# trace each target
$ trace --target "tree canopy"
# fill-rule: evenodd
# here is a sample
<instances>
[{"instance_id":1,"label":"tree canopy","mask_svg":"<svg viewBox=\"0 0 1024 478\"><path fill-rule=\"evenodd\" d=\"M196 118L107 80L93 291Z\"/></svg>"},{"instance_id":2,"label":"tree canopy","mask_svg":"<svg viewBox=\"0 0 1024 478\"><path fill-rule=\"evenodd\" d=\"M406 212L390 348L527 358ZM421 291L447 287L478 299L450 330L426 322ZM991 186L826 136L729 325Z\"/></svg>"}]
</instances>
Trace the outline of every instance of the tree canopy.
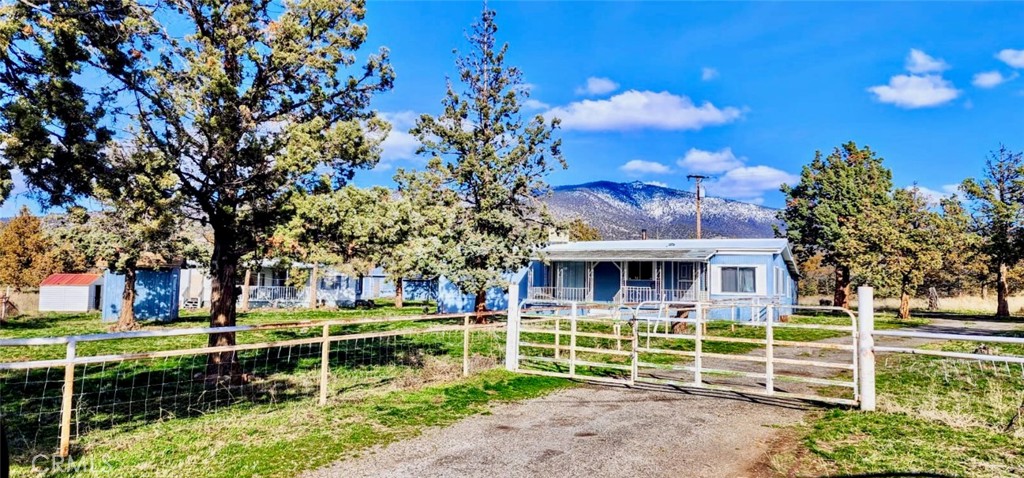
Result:
<instances>
[{"instance_id":1,"label":"tree canopy","mask_svg":"<svg viewBox=\"0 0 1024 478\"><path fill-rule=\"evenodd\" d=\"M520 69L505 64L508 45L498 45L494 10L485 8L479 20L467 34L471 50L455 59L461 91L449 80L441 114L435 117L423 114L411 132L423 144L420 153L431 157L423 171L415 173L400 171L396 178L403 196L423 200L416 207L451 206L450 226L442 238L444 250L451 252L451 257L437 263L443 265L444 274L464 291L477 294L477 309L483 307L485 290L494 286L504 286L502 275L527 264L533 252L547 240L547 232L555 224L538 198L550 192L544 178L554 167L566 165L561 153L560 141L553 136L559 123L557 119L547 120L539 115L526 119L521 112L521 102L530 96Z\"/></svg>"},{"instance_id":2,"label":"tree canopy","mask_svg":"<svg viewBox=\"0 0 1024 478\"><path fill-rule=\"evenodd\" d=\"M823 264L834 267L836 277L833 303L838 306L847 306L856 250L862 250L872 231L856 227L857 219L867 213L889 205L892 187L891 172L882 165L883 160L867 147L860 148L852 141L835 148L827 157L817 151L813 160L803 168L799 182L795 186L783 185L781 191L786 195L786 206L778 215L785 225L785 231L778 233L789 239L801 261L820 253Z\"/></svg>"}]
</instances>

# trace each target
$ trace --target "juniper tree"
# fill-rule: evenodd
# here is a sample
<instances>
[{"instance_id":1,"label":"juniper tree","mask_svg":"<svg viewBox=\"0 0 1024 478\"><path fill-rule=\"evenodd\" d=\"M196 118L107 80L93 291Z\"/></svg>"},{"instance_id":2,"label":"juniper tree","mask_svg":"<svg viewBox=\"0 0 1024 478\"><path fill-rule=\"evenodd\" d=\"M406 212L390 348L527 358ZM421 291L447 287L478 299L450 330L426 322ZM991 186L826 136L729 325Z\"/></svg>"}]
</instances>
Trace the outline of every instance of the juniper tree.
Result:
<instances>
[{"instance_id":1,"label":"juniper tree","mask_svg":"<svg viewBox=\"0 0 1024 478\"><path fill-rule=\"evenodd\" d=\"M27 207L22 207L17 215L0 228L0 286L9 286L19 290L30 287L37 287L43 279L56 270L49 255L52 246L43 230L41 220L30 212Z\"/></svg>"},{"instance_id":2,"label":"juniper tree","mask_svg":"<svg viewBox=\"0 0 1024 478\"><path fill-rule=\"evenodd\" d=\"M785 232L777 231L778 235L789 238L802 261L817 254L821 254L823 264L834 268L835 275L834 306L849 307L849 291L853 276L855 253L872 233L855 227L855 219L876 208L887 207L892 189L891 172L883 166L882 161L869 147L860 148L852 141L835 148L827 157L817 151L811 163L803 167L800 180L795 186L783 185L780 190L786 195L786 206L778 215L785 228Z\"/></svg>"},{"instance_id":3,"label":"juniper tree","mask_svg":"<svg viewBox=\"0 0 1024 478\"><path fill-rule=\"evenodd\" d=\"M982 240L980 249L988 257L990 270L996 276L997 300L997 317L1006 317L1010 315L1008 300L1009 291L1007 281L1008 270L1021 260L1021 235L1024 224L1024 153L1010 151L1003 145L997 150L991 152L985 166L984 175L980 180L969 178L962 183L961 188L973 206L974 228Z\"/></svg>"},{"instance_id":4,"label":"juniper tree","mask_svg":"<svg viewBox=\"0 0 1024 478\"><path fill-rule=\"evenodd\" d=\"M388 126L368 109L373 94L390 89L394 78L385 50L361 59L356 56L367 37L363 0L294 0L285 2L228 0L175 0L148 5L129 0L105 3L73 0L44 2L37 9L20 3L0 9L0 45L5 50L0 81L14 93L5 98L8 125L24 159L14 161L23 172L52 163L51 158L33 159L32 146L50 144L61 135L51 124L89 125L89 121L63 121L57 113L65 103L32 108L34 87L52 82L72 93L69 98L96 98L98 110L88 101L73 101L68 114L110 117L127 125L137 147L169 161L188 215L212 229L213 245L210 261L212 281L210 326L234 326L239 261L289 219L286 204L294 193L337 189L345 185L356 169L374 165L379 156L379 144ZM84 166L82 177L92 178L109 169L101 151L111 137L100 122L85 131L84 144L101 146L94 152L60 162ZM208 376L240 373L234 353L211 354ZM234 345L233 333L210 334L210 346ZM76 94L85 75L97 89ZM57 55L47 55L49 45L59 46Z\"/></svg>"},{"instance_id":5,"label":"juniper tree","mask_svg":"<svg viewBox=\"0 0 1024 478\"><path fill-rule=\"evenodd\" d=\"M581 218L575 218L563 225L568 231L569 240L574 241L597 241L601 240L600 232Z\"/></svg>"},{"instance_id":6,"label":"juniper tree","mask_svg":"<svg viewBox=\"0 0 1024 478\"><path fill-rule=\"evenodd\" d=\"M890 291L900 297L899 318L904 319L910 318L910 299L928 275L942 266L942 255L951 248L946 244L947 238L942 236L942 216L931 210L926 199L916 186L910 189L896 189L892 194L892 200L884 206L865 208L863 214L854 219L855 227L863 240L849 243L853 257L853 264L859 279L879 288L885 293Z\"/></svg>"},{"instance_id":7,"label":"juniper tree","mask_svg":"<svg viewBox=\"0 0 1024 478\"><path fill-rule=\"evenodd\" d=\"M468 35L470 52L455 59L461 88L449 79L442 113L435 117L423 114L410 132L422 143L419 153L430 156L427 165L418 174L400 171L396 179L403 194L427 200L426 205L450 205L451 225L442 238L444 251L454 256L438 262L446 276L464 292L476 294L476 310L484 308L487 288L505 285L502 276L527 264L533 252L546 241L548 232L554 224L545 207L537 198L550 192L544 178L556 166L566 167L559 141L553 134L559 123L558 119L547 120L540 115L524 119L520 104L530 95L519 69L504 62L509 44L497 45L495 11L485 8Z\"/></svg>"}]
</instances>

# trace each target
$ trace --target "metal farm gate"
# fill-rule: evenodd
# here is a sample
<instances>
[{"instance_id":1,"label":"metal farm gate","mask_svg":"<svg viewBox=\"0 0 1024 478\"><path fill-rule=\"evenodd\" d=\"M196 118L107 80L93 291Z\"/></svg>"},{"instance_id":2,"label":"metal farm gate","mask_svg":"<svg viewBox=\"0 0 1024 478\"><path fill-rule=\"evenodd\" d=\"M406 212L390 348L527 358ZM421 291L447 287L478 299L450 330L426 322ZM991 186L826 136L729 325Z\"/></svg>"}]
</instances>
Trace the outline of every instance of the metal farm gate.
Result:
<instances>
[{"instance_id":1,"label":"metal farm gate","mask_svg":"<svg viewBox=\"0 0 1024 478\"><path fill-rule=\"evenodd\" d=\"M648 384L715 390L851 405L859 404L857 317L846 308L763 304L751 301L724 303L692 302L646 302L630 305L601 304L554 300L525 300L510 312L507 357L507 367L526 373L625 385Z\"/></svg>"}]
</instances>

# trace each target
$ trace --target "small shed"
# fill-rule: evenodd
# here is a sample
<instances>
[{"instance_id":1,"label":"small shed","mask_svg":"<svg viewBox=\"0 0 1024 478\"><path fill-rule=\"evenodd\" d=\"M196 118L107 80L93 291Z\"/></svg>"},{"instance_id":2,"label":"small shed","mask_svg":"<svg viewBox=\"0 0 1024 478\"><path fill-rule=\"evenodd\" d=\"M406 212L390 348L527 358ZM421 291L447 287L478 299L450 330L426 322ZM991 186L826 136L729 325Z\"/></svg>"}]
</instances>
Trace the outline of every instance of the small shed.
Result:
<instances>
[{"instance_id":1,"label":"small shed","mask_svg":"<svg viewBox=\"0 0 1024 478\"><path fill-rule=\"evenodd\" d=\"M177 319L178 315L180 291L180 271L179 267L155 269L141 269L137 271L136 280L136 296L134 305L136 318L140 320L151 320L168 321ZM103 322L116 322L120 314L122 296L125 282L124 274L117 274L107 271L103 276L102 318Z\"/></svg>"},{"instance_id":2,"label":"small shed","mask_svg":"<svg viewBox=\"0 0 1024 478\"><path fill-rule=\"evenodd\" d=\"M84 312L99 309L102 292L103 277L99 274L79 273L60 273L50 275L41 282L39 293L39 311Z\"/></svg>"}]
</instances>

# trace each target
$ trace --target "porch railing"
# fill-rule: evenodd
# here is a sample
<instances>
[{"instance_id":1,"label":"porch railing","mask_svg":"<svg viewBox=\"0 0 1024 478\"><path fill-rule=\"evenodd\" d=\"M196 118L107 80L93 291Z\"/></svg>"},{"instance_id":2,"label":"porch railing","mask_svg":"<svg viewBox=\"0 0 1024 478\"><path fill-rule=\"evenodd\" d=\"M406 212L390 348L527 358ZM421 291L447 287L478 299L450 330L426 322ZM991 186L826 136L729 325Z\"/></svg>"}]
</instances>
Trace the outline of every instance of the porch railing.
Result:
<instances>
[{"instance_id":1,"label":"porch railing","mask_svg":"<svg viewBox=\"0 0 1024 478\"><path fill-rule=\"evenodd\" d=\"M583 287L528 287L528 299L545 299L575 301L588 301L588 293L587 288Z\"/></svg>"},{"instance_id":2,"label":"porch railing","mask_svg":"<svg viewBox=\"0 0 1024 478\"><path fill-rule=\"evenodd\" d=\"M649 287L627 286L622 288L616 296L615 301L621 303L657 302L662 301L707 301L709 297L707 291L700 291L696 289L665 289L659 290Z\"/></svg>"},{"instance_id":3,"label":"porch railing","mask_svg":"<svg viewBox=\"0 0 1024 478\"><path fill-rule=\"evenodd\" d=\"M264 302L274 304L281 302L295 302L304 300L308 297L306 288L300 288L288 286L250 286L249 291L249 302Z\"/></svg>"}]
</instances>

